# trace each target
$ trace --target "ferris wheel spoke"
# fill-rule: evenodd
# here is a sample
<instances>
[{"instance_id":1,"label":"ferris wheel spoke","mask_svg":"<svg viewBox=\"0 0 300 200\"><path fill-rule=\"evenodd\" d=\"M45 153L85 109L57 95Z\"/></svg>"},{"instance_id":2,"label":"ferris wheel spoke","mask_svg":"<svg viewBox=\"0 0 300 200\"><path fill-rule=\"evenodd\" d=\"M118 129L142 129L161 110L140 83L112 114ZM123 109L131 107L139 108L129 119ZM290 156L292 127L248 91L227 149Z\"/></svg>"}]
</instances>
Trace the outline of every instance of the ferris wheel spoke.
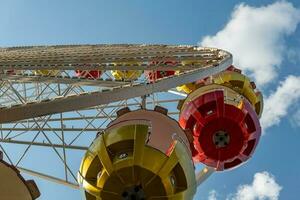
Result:
<instances>
[{"instance_id":1,"label":"ferris wheel spoke","mask_svg":"<svg viewBox=\"0 0 300 200\"><path fill-rule=\"evenodd\" d=\"M66 145L60 144L54 144L56 143L50 144L46 142L35 142L22 140L8 139L0 139L0 143L16 144L23 145L27 145L32 144L32 146L46 147L44 148L46 148L54 146L56 148L63 148L63 147L67 149L74 150L84 150L84 151L88 149L88 147L86 146L73 145L69 145L65 144Z\"/></svg>"},{"instance_id":2,"label":"ferris wheel spoke","mask_svg":"<svg viewBox=\"0 0 300 200\"><path fill-rule=\"evenodd\" d=\"M204 167L200 172L196 174L197 183L198 187L200 185L208 178L216 171L214 168L210 167Z\"/></svg>"},{"instance_id":3,"label":"ferris wheel spoke","mask_svg":"<svg viewBox=\"0 0 300 200\"><path fill-rule=\"evenodd\" d=\"M113 79L105 79L107 80L99 79L89 79L76 77L68 76L65 77L61 76L50 76L44 75L46 76L41 76L30 74L20 74L14 75L0 74L0 79L6 81L13 81L17 83L31 83L35 82L40 83L58 83L72 85L81 85L90 86L111 87L117 87L119 86L128 84L128 82L112 80Z\"/></svg>"},{"instance_id":4,"label":"ferris wheel spoke","mask_svg":"<svg viewBox=\"0 0 300 200\"><path fill-rule=\"evenodd\" d=\"M66 186L70 187L74 189L79 189L79 187L78 183L70 182L66 180L65 180L52 176L42 173L32 170L27 169L22 167L17 167L17 169L24 173L46 180L52 182Z\"/></svg>"}]
</instances>

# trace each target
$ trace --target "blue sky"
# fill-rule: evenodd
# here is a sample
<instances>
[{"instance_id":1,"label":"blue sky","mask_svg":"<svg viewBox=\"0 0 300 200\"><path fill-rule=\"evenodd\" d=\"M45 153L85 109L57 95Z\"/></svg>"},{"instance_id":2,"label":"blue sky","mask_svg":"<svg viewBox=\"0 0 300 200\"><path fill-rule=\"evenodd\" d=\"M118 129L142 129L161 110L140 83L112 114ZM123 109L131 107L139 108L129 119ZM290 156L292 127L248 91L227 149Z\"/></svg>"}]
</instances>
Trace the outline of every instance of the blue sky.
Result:
<instances>
[{"instance_id":1,"label":"blue sky","mask_svg":"<svg viewBox=\"0 0 300 200\"><path fill-rule=\"evenodd\" d=\"M276 2L267 0L257 0L240 2L231 0L223 1L214 0L204 1L185 1L169 0L161 1L157 0L147 1L134 0L130 1L70 0L61 1L57 0L0 0L0 46L11 46L53 44L84 44L107 43L144 43L183 44L215 46L227 49L232 52L235 59L235 63L257 81L264 93L266 106L263 122L264 134L253 158L246 164L232 171L214 174L206 183L199 187L195 199L219 199L238 200L271 199L297 200L299 195L300 165L299 157L300 137L300 77L300 30L298 26L299 18L300 0ZM81 199L78 191L39 180L37 180L42 192L41 200L66 199ZM39 158L46 156L39 152L32 152ZM38 158L32 162L40 162Z\"/></svg>"}]
</instances>

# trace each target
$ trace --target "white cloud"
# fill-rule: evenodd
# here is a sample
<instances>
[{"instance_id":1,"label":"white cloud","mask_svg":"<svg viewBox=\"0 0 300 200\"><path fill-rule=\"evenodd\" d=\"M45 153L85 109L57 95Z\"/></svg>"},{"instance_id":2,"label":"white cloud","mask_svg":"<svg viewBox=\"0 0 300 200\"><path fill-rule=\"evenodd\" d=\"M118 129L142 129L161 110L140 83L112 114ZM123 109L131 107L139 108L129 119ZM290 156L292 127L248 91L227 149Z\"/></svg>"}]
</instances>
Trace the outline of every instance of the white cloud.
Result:
<instances>
[{"instance_id":1,"label":"white cloud","mask_svg":"<svg viewBox=\"0 0 300 200\"><path fill-rule=\"evenodd\" d=\"M292 116L291 121L292 125L296 127L300 127L300 109L298 109Z\"/></svg>"},{"instance_id":2,"label":"white cloud","mask_svg":"<svg viewBox=\"0 0 300 200\"><path fill-rule=\"evenodd\" d=\"M226 200L278 200L280 195L280 190L281 192L282 188L276 181L274 176L269 173L265 171L266 172L260 172L255 174L253 180L252 184L248 184L240 185L237 189L236 193L228 195L227 194ZM208 200L217 200L218 193L216 192L217 191L213 190L209 192Z\"/></svg>"},{"instance_id":3,"label":"white cloud","mask_svg":"<svg viewBox=\"0 0 300 200\"><path fill-rule=\"evenodd\" d=\"M213 190L209 192L208 200L217 200L217 192L214 190Z\"/></svg>"},{"instance_id":4,"label":"white cloud","mask_svg":"<svg viewBox=\"0 0 300 200\"><path fill-rule=\"evenodd\" d=\"M216 47L230 51L233 55L235 65L245 70L255 79L258 85L269 83L272 80L277 76L277 69L283 60L284 52L286 49L284 41L285 36L292 34L295 30L300 20L300 10L296 9L290 2L281 1L262 7L253 7L243 4L241 4L234 9L230 20L223 29L213 36L207 36L200 42L201 46L207 46Z\"/></svg>"},{"instance_id":5,"label":"white cloud","mask_svg":"<svg viewBox=\"0 0 300 200\"><path fill-rule=\"evenodd\" d=\"M232 196L227 198L227 200L278 200L279 198L280 192L282 188L277 182L276 184L275 177L267 172L260 172L262 173L257 173L254 175L254 179L252 183L253 184L247 185L249 184L239 186L237 192L233 195Z\"/></svg>"},{"instance_id":6,"label":"white cloud","mask_svg":"<svg viewBox=\"0 0 300 200\"><path fill-rule=\"evenodd\" d=\"M300 98L300 76L294 76L290 75L282 82L280 84L274 93L273 93L268 97L265 100L265 105L263 113L261 120L261 122L263 129L266 129L274 125L275 125L279 124L280 120L288 114L289 110L290 107L298 102Z\"/></svg>"}]
</instances>

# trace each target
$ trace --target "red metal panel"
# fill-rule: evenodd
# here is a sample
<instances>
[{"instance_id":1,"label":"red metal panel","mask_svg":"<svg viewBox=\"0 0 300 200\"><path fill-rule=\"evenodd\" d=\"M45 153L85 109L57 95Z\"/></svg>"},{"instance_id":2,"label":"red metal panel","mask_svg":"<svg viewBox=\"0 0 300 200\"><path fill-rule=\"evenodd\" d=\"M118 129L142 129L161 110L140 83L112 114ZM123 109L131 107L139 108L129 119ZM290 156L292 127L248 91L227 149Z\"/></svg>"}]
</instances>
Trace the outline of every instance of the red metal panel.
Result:
<instances>
[{"instance_id":1,"label":"red metal panel","mask_svg":"<svg viewBox=\"0 0 300 200\"><path fill-rule=\"evenodd\" d=\"M147 70L143 73L145 73L145 75L151 83L161 78L170 76L175 74L175 71L151 71ZM179 62L170 60L163 59L161 60L156 60L151 62L150 65L154 65L171 66L175 66Z\"/></svg>"},{"instance_id":2,"label":"red metal panel","mask_svg":"<svg viewBox=\"0 0 300 200\"><path fill-rule=\"evenodd\" d=\"M101 71L95 70L88 71L84 70L76 70L76 76L79 77L87 78L92 79L96 79L100 78L100 77L102 73Z\"/></svg>"}]
</instances>

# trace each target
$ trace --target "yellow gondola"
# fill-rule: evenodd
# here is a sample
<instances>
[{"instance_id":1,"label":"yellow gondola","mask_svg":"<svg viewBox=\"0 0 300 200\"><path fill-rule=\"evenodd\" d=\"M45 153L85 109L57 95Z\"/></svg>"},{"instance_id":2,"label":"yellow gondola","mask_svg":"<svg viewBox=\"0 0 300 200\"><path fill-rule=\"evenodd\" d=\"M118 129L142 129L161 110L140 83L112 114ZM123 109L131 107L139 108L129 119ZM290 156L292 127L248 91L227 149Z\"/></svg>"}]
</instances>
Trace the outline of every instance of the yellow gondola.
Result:
<instances>
[{"instance_id":1,"label":"yellow gondola","mask_svg":"<svg viewBox=\"0 0 300 200\"><path fill-rule=\"evenodd\" d=\"M227 70L220 73L207 78L207 79L199 81L195 83L190 83L177 87L177 91L182 91L188 94L205 84L209 84L213 83L226 86L230 88L247 98L254 108L258 116L260 117L262 113L263 107L263 97L261 93L261 92L255 90L256 88L254 83L250 81L250 79L244 75L240 73L235 71L231 71Z\"/></svg>"},{"instance_id":2,"label":"yellow gondola","mask_svg":"<svg viewBox=\"0 0 300 200\"><path fill-rule=\"evenodd\" d=\"M178 140L174 140L174 130L179 130L179 136L184 136L184 132L180 128L176 122L167 116L153 111L140 110L132 113L127 116L116 122L96 138L84 157L78 175L78 181L80 185L84 190L84 195L87 200L91 200L100 199L104 200L119 199L149 199L182 200L191 200L196 191L196 182L193 163L191 161L190 153L186 144ZM141 120L135 120L131 118L141 117L148 116L152 117L153 121ZM159 121L163 120L163 123L156 124L155 120ZM156 138L169 138L165 140ZM176 127L171 126L176 123ZM172 132L167 132L172 128ZM162 130L158 132L154 130Z\"/></svg>"},{"instance_id":3,"label":"yellow gondola","mask_svg":"<svg viewBox=\"0 0 300 200\"><path fill-rule=\"evenodd\" d=\"M253 82L251 82L249 78L242 74L237 72L229 71L225 71L216 75L212 76L212 82L218 84L223 85L229 87L237 92L242 95L249 100L249 101L253 106L258 116L260 117L262 113L263 107L263 98L261 92L255 90L256 87Z\"/></svg>"}]
</instances>

